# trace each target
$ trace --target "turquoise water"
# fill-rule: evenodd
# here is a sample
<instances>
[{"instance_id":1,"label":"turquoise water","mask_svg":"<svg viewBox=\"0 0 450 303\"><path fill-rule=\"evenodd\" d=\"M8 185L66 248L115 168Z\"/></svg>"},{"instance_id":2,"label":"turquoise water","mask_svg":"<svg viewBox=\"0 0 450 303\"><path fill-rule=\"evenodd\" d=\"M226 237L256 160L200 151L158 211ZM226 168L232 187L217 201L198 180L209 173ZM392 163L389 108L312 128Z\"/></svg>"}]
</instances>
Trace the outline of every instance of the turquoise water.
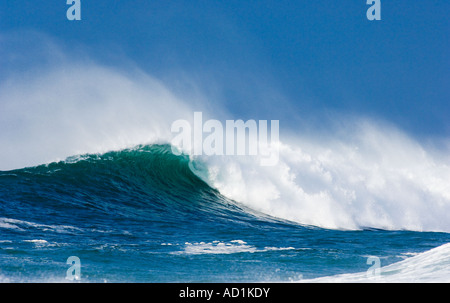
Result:
<instances>
[{"instance_id":1,"label":"turquoise water","mask_svg":"<svg viewBox=\"0 0 450 303\"><path fill-rule=\"evenodd\" d=\"M382 267L409 259L450 242L450 234L443 232L425 232L363 228L355 230L327 229L303 225L264 214L225 197L202 180L191 169L193 164L187 156L175 156L168 145L151 145L98 155L89 155L74 157L61 162L16 170L0 172L0 282L56 282L67 281L67 271L71 265L65 262L71 255L80 259L80 282L286 282L365 272L372 266L366 262L369 256L377 256ZM441 256L435 259L431 265L438 269L449 262ZM436 280L449 279L436 270Z\"/></svg>"}]
</instances>

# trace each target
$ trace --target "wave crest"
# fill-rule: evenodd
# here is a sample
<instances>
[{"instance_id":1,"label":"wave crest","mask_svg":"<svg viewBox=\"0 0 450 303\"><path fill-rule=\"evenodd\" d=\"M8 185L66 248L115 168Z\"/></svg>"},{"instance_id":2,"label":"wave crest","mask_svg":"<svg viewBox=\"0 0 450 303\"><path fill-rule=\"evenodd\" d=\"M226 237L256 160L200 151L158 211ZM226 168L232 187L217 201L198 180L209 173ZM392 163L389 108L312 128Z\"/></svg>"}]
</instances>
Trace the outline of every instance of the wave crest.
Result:
<instances>
[{"instance_id":1,"label":"wave crest","mask_svg":"<svg viewBox=\"0 0 450 303\"><path fill-rule=\"evenodd\" d=\"M334 229L348 229L375 228L394 230L401 229L420 231L441 231L450 232L450 184L450 163L448 156L436 154L393 128L386 128L366 123L359 125L358 131L347 131L348 137L344 139L330 139L314 140L306 138L298 139L294 142L280 144L280 159L278 165L271 167L261 167L256 157L207 157L200 158L207 163L206 170L195 172L213 187L229 198L242 203L254 209L276 217L304 224Z\"/></svg>"}]
</instances>

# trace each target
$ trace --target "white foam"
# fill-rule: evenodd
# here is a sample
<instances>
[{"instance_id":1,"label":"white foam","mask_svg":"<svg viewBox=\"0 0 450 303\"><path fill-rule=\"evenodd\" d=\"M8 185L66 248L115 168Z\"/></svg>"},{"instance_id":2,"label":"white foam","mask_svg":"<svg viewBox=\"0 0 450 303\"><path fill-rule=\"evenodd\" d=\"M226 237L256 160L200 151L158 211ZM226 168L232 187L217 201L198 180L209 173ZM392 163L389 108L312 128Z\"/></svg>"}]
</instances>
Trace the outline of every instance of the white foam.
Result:
<instances>
[{"instance_id":1,"label":"white foam","mask_svg":"<svg viewBox=\"0 0 450 303\"><path fill-rule=\"evenodd\" d=\"M23 275L14 275L8 276L0 275L0 283L81 283L79 282L84 283L90 282L85 279L83 279L80 281L71 281L65 278L59 276L55 276L51 274L41 274L40 276L32 277L26 277Z\"/></svg>"},{"instance_id":2,"label":"white foam","mask_svg":"<svg viewBox=\"0 0 450 303\"><path fill-rule=\"evenodd\" d=\"M404 229L422 231L441 231L450 232L450 152L437 153L432 149L422 145L405 134L391 126L385 126L372 121L362 121L340 132L346 134L342 137L325 137L318 139L298 138L281 143L279 147L280 157L278 165L270 167L260 167L258 157L203 157L196 160L206 162L207 171L194 171L200 177L226 196L247 206L273 216L298 222L303 224L335 229L358 229L364 227L371 227L385 229Z\"/></svg>"},{"instance_id":3,"label":"white foam","mask_svg":"<svg viewBox=\"0 0 450 303\"><path fill-rule=\"evenodd\" d=\"M11 283L11 281L8 277L1 275L0 276L0 283Z\"/></svg>"},{"instance_id":4,"label":"white foam","mask_svg":"<svg viewBox=\"0 0 450 303\"><path fill-rule=\"evenodd\" d=\"M31 240L23 240L23 242L32 243L37 248L48 247L52 246L56 246L56 244L54 243L50 243L47 241L43 239L33 239Z\"/></svg>"},{"instance_id":5,"label":"white foam","mask_svg":"<svg viewBox=\"0 0 450 303\"><path fill-rule=\"evenodd\" d=\"M41 239L34 239L32 240L22 240L25 242L35 243L42 244L47 244L48 242L48 241Z\"/></svg>"},{"instance_id":6,"label":"white foam","mask_svg":"<svg viewBox=\"0 0 450 303\"><path fill-rule=\"evenodd\" d=\"M226 242L217 241L209 242L198 242L194 243L186 242L184 249L181 253L190 255L209 254L223 254L246 253L258 253L270 251L281 250L292 250L296 248L290 247L266 247L262 249L259 249L252 245L247 244L245 241L239 240L232 240L234 241Z\"/></svg>"},{"instance_id":7,"label":"white foam","mask_svg":"<svg viewBox=\"0 0 450 303\"><path fill-rule=\"evenodd\" d=\"M450 282L450 243L448 243L425 252L396 263L380 268L380 275L375 275L367 274L367 272L352 274L346 274L299 281L300 282L329 282L356 283L360 282L379 283L446 283Z\"/></svg>"},{"instance_id":8,"label":"white foam","mask_svg":"<svg viewBox=\"0 0 450 303\"><path fill-rule=\"evenodd\" d=\"M82 231L82 229L73 226L63 225L51 225L39 224L37 223L9 218L0 217L0 228L10 229L14 229L18 230L23 231L27 228L34 228L39 229L45 231L51 231L59 233L72 233L76 231Z\"/></svg>"}]
</instances>

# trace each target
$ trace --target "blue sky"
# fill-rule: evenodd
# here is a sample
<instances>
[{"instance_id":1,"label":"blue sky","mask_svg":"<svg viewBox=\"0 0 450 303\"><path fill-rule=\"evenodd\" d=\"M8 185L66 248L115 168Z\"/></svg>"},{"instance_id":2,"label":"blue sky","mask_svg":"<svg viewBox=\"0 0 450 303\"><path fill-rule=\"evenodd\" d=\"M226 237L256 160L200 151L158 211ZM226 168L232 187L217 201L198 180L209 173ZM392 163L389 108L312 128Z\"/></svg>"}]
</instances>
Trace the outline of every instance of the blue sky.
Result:
<instances>
[{"instance_id":1,"label":"blue sky","mask_svg":"<svg viewBox=\"0 0 450 303\"><path fill-rule=\"evenodd\" d=\"M205 91L214 90L214 95L235 114L249 119L256 114L286 120L295 127L295 117L319 117L325 113L335 112L367 116L386 120L415 136L448 136L450 132L450 60L449 21L450 3L441 0L419 1L382 1L382 20L369 22L366 17L366 0L278 1L158 1L130 1L82 0L82 20L69 22L66 18L66 0L37 1L0 1L0 34L17 35L18 40L24 31L35 31L49 36L69 52L81 49L98 62L110 66L132 63L144 71L163 79L190 77ZM16 64L0 59L0 77ZM0 46L0 50L14 51L15 45ZM34 50L30 47L28 61L33 61Z\"/></svg>"}]
</instances>

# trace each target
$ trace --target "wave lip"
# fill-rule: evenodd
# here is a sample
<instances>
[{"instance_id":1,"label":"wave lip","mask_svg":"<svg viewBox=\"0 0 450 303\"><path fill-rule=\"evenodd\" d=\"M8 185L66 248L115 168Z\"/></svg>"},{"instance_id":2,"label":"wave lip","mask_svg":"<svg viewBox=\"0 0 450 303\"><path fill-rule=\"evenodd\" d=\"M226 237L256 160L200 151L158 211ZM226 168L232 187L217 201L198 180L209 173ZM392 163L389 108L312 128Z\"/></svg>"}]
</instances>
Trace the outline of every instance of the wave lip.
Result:
<instances>
[{"instance_id":1,"label":"wave lip","mask_svg":"<svg viewBox=\"0 0 450 303\"><path fill-rule=\"evenodd\" d=\"M341 283L446 283L450 282L450 242L438 247L396 263L380 268L380 275L369 275L365 272L353 274L346 274L299 281L300 282L313 282L318 283L322 282Z\"/></svg>"}]
</instances>

